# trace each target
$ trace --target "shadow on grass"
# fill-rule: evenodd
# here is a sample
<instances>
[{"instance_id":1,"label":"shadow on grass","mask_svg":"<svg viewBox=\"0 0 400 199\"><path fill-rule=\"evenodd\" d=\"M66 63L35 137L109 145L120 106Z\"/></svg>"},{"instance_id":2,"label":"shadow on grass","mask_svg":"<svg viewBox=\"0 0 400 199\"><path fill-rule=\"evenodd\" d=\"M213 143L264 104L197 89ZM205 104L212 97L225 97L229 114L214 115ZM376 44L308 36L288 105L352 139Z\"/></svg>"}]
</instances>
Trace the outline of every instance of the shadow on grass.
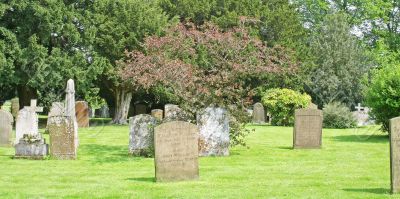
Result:
<instances>
[{"instance_id":1,"label":"shadow on grass","mask_svg":"<svg viewBox=\"0 0 400 199\"><path fill-rule=\"evenodd\" d=\"M119 162L128 161L129 159L128 153L127 151L127 147L123 146L113 146L107 145L91 144L87 144L85 145L80 145L79 147L80 149L79 153L83 154L90 157L89 161L93 161L97 163L108 163Z\"/></svg>"},{"instance_id":2,"label":"shadow on grass","mask_svg":"<svg viewBox=\"0 0 400 199\"><path fill-rule=\"evenodd\" d=\"M366 193L381 194L390 194L390 189L380 188L352 188L348 189L343 189L344 191L353 192L362 192Z\"/></svg>"},{"instance_id":3,"label":"shadow on grass","mask_svg":"<svg viewBox=\"0 0 400 199\"><path fill-rule=\"evenodd\" d=\"M347 142L357 142L374 143L384 143L389 141L389 136L387 135L342 135L340 136L335 136L332 138L336 141Z\"/></svg>"},{"instance_id":4,"label":"shadow on grass","mask_svg":"<svg viewBox=\"0 0 400 199\"><path fill-rule=\"evenodd\" d=\"M132 181L147 182L156 182L154 177L139 177L137 178L127 178L124 180Z\"/></svg>"},{"instance_id":5,"label":"shadow on grass","mask_svg":"<svg viewBox=\"0 0 400 199\"><path fill-rule=\"evenodd\" d=\"M291 150L293 150L293 148L291 145L290 147L286 146L281 146L279 147L278 148L278 149Z\"/></svg>"}]
</instances>

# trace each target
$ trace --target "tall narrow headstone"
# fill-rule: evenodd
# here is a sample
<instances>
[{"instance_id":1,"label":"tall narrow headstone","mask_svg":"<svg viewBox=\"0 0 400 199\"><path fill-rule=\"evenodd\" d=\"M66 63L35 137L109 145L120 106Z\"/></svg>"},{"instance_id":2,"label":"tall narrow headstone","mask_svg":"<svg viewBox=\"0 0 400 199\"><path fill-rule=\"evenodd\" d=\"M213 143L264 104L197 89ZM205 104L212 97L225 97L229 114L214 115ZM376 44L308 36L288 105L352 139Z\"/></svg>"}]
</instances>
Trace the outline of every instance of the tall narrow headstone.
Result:
<instances>
[{"instance_id":1,"label":"tall narrow headstone","mask_svg":"<svg viewBox=\"0 0 400 199\"><path fill-rule=\"evenodd\" d=\"M154 151L154 128L157 124L157 120L153 117L149 115L145 114L140 114L129 119L130 130L129 143L129 154L136 156L152 156Z\"/></svg>"},{"instance_id":2,"label":"tall narrow headstone","mask_svg":"<svg viewBox=\"0 0 400 199\"><path fill-rule=\"evenodd\" d=\"M66 94L65 107L65 116L70 118L73 121L74 125L74 132L75 146L78 146L79 142L78 133L78 125L76 120L75 103L75 88L74 81L71 79L70 78L67 82Z\"/></svg>"},{"instance_id":3,"label":"tall narrow headstone","mask_svg":"<svg viewBox=\"0 0 400 199\"><path fill-rule=\"evenodd\" d=\"M77 101L75 107L76 114L76 118L78 126L78 127L82 128L89 127L89 117L90 119L89 112L89 107L87 102L83 101Z\"/></svg>"},{"instance_id":4,"label":"tall narrow headstone","mask_svg":"<svg viewBox=\"0 0 400 199\"><path fill-rule=\"evenodd\" d=\"M191 180L198 179L199 175L198 160L198 130L197 126L187 122L178 121L174 121L161 124L155 128L155 135L154 139L155 149L155 174L157 182L165 182L172 181Z\"/></svg>"},{"instance_id":5,"label":"tall narrow headstone","mask_svg":"<svg viewBox=\"0 0 400 199\"><path fill-rule=\"evenodd\" d=\"M394 193L400 193L400 117L397 117L390 120L390 160L391 188L391 192Z\"/></svg>"},{"instance_id":6,"label":"tall narrow headstone","mask_svg":"<svg viewBox=\"0 0 400 199\"><path fill-rule=\"evenodd\" d=\"M222 108L212 107L208 107L202 112L197 115L197 125L199 128L199 156L229 156L229 146L230 142L229 131L229 116L226 110Z\"/></svg>"},{"instance_id":7,"label":"tall narrow headstone","mask_svg":"<svg viewBox=\"0 0 400 199\"><path fill-rule=\"evenodd\" d=\"M14 118L17 118L19 110L20 110L19 99L20 98L14 98L12 99L11 100L11 112Z\"/></svg>"},{"instance_id":8,"label":"tall narrow headstone","mask_svg":"<svg viewBox=\"0 0 400 199\"><path fill-rule=\"evenodd\" d=\"M320 148L322 139L322 123L323 119L321 110L313 109L299 109L295 111L295 122L293 134L293 146L295 149L300 148Z\"/></svg>"},{"instance_id":9,"label":"tall narrow headstone","mask_svg":"<svg viewBox=\"0 0 400 199\"><path fill-rule=\"evenodd\" d=\"M257 103L255 104L254 105L252 115L253 119L252 120L253 123L261 124L265 123L266 119L265 121L265 112L264 107L261 103Z\"/></svg>"},{"instance_id":10,"label":"tall narrow headstone","mask_svg":"<svg viewBox=\"0 0 400 199\"><path fill-rule=\"evenodd\" d=\"M12 114L4 110L0 110L0 146L9 146L11 143L12 123L13 125L14 120Z\"/></svg>"}]
</instances>

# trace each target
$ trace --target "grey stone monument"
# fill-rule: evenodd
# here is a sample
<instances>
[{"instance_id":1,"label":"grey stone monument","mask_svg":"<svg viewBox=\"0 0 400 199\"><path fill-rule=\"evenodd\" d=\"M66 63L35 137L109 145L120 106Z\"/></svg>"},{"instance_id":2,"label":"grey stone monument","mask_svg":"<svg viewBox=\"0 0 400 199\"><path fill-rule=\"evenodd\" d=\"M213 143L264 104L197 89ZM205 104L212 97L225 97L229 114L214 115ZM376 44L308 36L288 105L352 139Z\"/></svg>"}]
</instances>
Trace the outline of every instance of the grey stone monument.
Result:
<instances>
[{"instance_id":1,"label":"grey stone monument","mask_svg":"<svg viewBox=\"0 0 400 199\"><path fill-rule=\"evenodd\" d=\"M390 164L391 184L391 192L394 193L399 193L400 191L400 117L397 117L390 120Z\"/></svg>"},{"instance_id":2,"label":"grey stone monument","mask_svg":"<svg viewBox=\"0 0 400 199\"><path fill-rule=\"evenodd\" d=\"M229 131L230 131L229 124L229 116L226 110L222 108L212 107L208 107L202 112L197 115L197 125L199 129L199 156L229 156L229 146L230 142Z\"/></svg>"},{"instance_id":3,"label":"grey stone monument","mask_svg":"<svg viewBox=\"0 0 400 199\"><path fill-rule=\"evenodd\" d=\"M265 118L265 112L264 107L261 103L258 103L254 104L252 115L252 122L254 123L261 124L265 123L266 119Z\"/></svg>"},{"instance_id":4,"label":"grey stone monument","mask_svg":"<svg viewBox=\"0 0 400 199\"><path fill-rule=\"evenodd\" d=\"M313 109L299 109L295 111L295 122L293 134L293 146L295 149L302 148L320 148L322 140L322 124L323 118L321 110Z\"/></svg>"},{"instance_id":5,"label":"grey stone monument","mask_svg":"<svg viewBox=\"0 0 400 199\"><path fill-rule=\"evenodd\" d=\"M38 116L35 112L42 112L43 108L42 107L38 107L36 106L37 102L36 100L31 100L31 106L26 106L22 109L19 112L16 121L16 142L17 142L22 138L24 134L27 134L33 136L37 135L39 133L38 126Z\"/></svg>"},{"instance_id":6,"label":"grey stone monument","mask_svg":"<svg viewBox=\"0 0 400 199\"><path fill-rule=\"evenodd\" d=\"M78 124L76 119L76 115L75 106L76 105L75 100L75 90L74 81L71 79L70 78L67 82L66 94L65 105L65 116L72 120L74 124L74 130L75 146L78 146L79 144L78 131Z\"/></svg>"},{"instance_id":7,"label":"grey stone monument","mask_svg":"<svg viewBox=\"0 0 400 199\"><path fill-rule=\"evenodd\" d=\"M129 119L130 132L129 141L129 154L136 156L152 156L154 151L154 128L157 124L157 120L153 117L149 115L145 114L141 114L136 116Z\"/></svg>"},{"instance_id":8,"label":"grey stone monument","mask_svg":"<svg viewBox=\"0 0 400 199\"><path fill-rule=\"evenodd\" d=\"M7 111L3 110L0 109L0 146L10 146L11 142L12 127L13 127L12 125L14 121L14 119L11 113Z\"/></svg>"},{"instance_id":9,"label":"grey stone monument","mask_svg":"<svg viewBox=\"0 0 400 199\"><path fill-rule=\"evenodd\" d=\"M24 134L23 136L15 146L15 154L14 158L17 159L44 159L48 154L48 144L46 144L45 139L39 134L34 135Z\"/></svg>"},{"instance_id":10,"label":"grey stone monument","mask_svg":"<svg viewBox=\"0 0 400 199\"><path fill-rule=\"evenodd\" d=\"M199 178L198 155L198 130L197 126L187 122L178 121L174 121L161 124L155 128L155 141L154 139L155 147L155 174L157 182L179 181L186 180L195 180Z\"/></svg>"},{"instance_id":11,"label":"grey stone monument","mask_svg":"<svg viewBox=\"0 0 400 199\"><path fill-rule=\"evenodd\" d=\"M50 155L55 158L64 160L69 159L76 159L77 155L77 146L75 140L74 126L74 122L71 118L67 117L62 113L58 115L53 115L49 118L48 129L50 137Z\"/></svg>"}]
</instances>

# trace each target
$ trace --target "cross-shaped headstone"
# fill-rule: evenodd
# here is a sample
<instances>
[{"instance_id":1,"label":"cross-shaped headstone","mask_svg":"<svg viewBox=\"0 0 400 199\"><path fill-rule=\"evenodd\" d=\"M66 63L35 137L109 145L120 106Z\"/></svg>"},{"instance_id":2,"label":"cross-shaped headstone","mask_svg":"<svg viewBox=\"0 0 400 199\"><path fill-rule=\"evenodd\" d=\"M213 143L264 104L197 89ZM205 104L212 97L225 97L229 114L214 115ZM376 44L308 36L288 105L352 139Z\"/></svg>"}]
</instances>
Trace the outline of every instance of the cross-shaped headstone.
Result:
<instances>
[{"instance_id":1,"label":"cross-shaped headstone","mask_svg":"<svg viewBox=\"0 0 400 199\"><path fill-rule=\"evenodd\" d=\"M358 102L358 106L354 107L358 110L356 111L363 111L364 109L365 108L360 106L362 105L359 103Z\"/></svg>"},{"instance_id":2,"label":"cross-shaped headstone","mask_svg":"<svg viewBox=\"0 0 400 199\"><path fill-rule=\"evenodd\" d=\"M37 101L36 99L32 99L30 103L30 106L27 108L29 108L35 112L43 112L43 107L37 107Z\"/></svg>"}]
</instances>

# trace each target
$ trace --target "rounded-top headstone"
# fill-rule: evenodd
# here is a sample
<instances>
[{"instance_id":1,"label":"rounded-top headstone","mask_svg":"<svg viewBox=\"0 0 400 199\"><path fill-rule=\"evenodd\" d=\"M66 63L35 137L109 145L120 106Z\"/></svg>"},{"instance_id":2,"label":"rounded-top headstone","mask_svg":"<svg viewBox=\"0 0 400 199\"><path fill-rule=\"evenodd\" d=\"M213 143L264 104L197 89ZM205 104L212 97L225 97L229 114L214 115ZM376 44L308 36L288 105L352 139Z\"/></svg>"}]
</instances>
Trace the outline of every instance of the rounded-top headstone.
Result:
<instances>
[{"instance_id":1,"label":"rounded-top headstone","mask_svg":"<svg viewBox=\"0 0 400 199\"><path fill-rule=\"evenodd\" d=\"M6 146L10 145L11 141L12 125L14 121L12 114L10 112L3 110L0 109L0 146Z\"/></svg>"},{"instance_id":2,"label":"rounded-top headstone","mask_svg":"<svg viewBox=\"0 0 400 199\"><path fill-rule=\"evenodd\" d=\"M253 116L253 123L256 123L261 124L265 123L265 112L264 107L261 103L257 103L255 104L254 104L252 116Z\"/></svg>"}]
</instances>

